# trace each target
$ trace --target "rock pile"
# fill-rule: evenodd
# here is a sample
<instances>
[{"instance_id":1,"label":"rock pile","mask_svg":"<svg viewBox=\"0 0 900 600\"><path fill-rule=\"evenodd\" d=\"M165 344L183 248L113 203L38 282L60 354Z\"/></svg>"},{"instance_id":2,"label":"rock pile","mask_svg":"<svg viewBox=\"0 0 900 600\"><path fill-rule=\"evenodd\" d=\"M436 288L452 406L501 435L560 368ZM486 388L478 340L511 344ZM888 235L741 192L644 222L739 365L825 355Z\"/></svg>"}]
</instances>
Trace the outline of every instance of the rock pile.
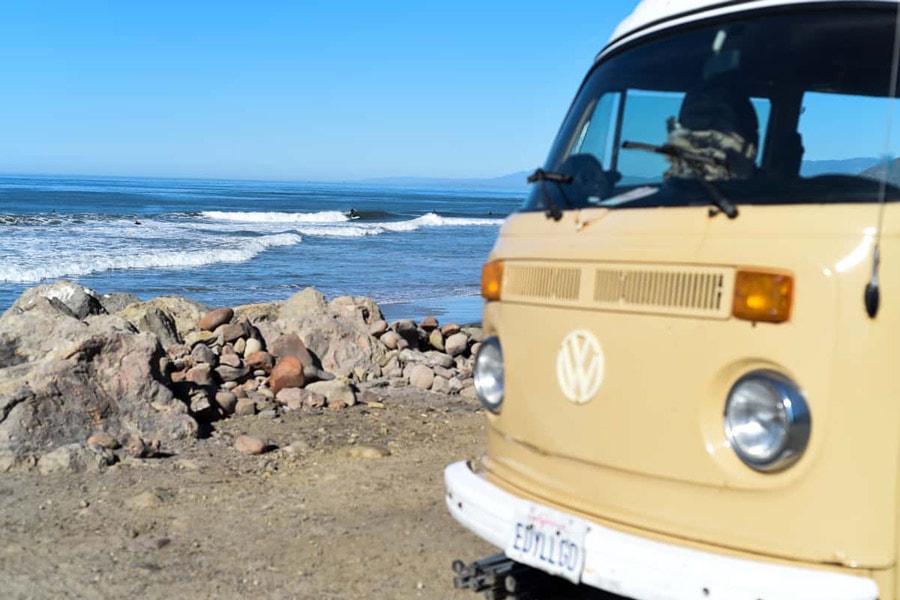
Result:
<instances>
[{"instance_id":1,"label":"rock pile","mask_svg":"<svg viewBox=\"0 0 900 600\"><path fill-rule=\"evenodd\" d=\"M391 385L412 385L420 389L441 393L474 395L472 379L473 363L483 337L481 327L464 327L451 323L440 327L435 317L427 317L418 324L411 320L398 321L389 325L381 319L370 326L369 333L379 338L387 351L381 365L381 377L387 378Z\"/></svg>"},{"instance_id":2,"label":"rock pile","mask_svg":"<svg viewBox=\"0 0 900 600\"><path fill-rule=\"evenodd\" d=\"M286 410L345 409L358 403L371 387L410 385L435 392L473 396L472 364L483 335L480 327L441 324L433 317L387 323L376 303L365 297L341 297L328 302L321 293L309 287L283 302L212 309L179 297L161 297L143 303L123 293L103 296L73 283L61 282L28 290L0 319L0 471L38 465L45 473L58 467L77 470L109 463L122 454L147 456L164 444L195 435L217 419L256 414L271 418Z\"/></svg>"},{"instance_id":3,"label":"rock pile","mask_svg":"<svg viewBox=\"0 0 900 600\"><path fill-rule=\"evenodd\" d=\"M482 338L481 328L448 324L441 328L433 316L418 323L408 320L387 324L377 306L370 299L342 297L327 303L320 293L308 288L283 303L211 310L199 318L195 329L185 332L184 341L166 347L167 356L161 368L169 376L174 393L188 404L192 415L202 422L234 415L245 416L260 413L271 417L280 411L327 407L337 409L356 405L360 387L412 385L420 389L450 394L465 393L472 395L472 360Z\"/></svg>"}]
</instances>

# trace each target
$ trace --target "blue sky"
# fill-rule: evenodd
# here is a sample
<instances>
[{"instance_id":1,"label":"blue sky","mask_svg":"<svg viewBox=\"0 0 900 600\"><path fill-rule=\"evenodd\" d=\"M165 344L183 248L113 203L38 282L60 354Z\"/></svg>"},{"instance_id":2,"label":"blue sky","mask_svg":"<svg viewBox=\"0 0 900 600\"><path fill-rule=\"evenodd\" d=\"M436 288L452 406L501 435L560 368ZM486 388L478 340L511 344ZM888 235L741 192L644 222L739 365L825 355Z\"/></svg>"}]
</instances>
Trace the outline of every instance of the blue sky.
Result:
<instances>
[{"instance_id":1,"label":"blue sky","mask_svg":"<svg viewBox=\"0 0 900 600\"><path fill-rule=\"evenodd\" d=\"M0 3L0 71L4 80L0 103L0 173L159 176L339 181L382 176L489 177L532 168L542 163L559 124L593 58L634 3L630 0L569 0L563 3L459 0L454 3L317 1L61 0L5 0Z\"/></svg>"}]
</instances>

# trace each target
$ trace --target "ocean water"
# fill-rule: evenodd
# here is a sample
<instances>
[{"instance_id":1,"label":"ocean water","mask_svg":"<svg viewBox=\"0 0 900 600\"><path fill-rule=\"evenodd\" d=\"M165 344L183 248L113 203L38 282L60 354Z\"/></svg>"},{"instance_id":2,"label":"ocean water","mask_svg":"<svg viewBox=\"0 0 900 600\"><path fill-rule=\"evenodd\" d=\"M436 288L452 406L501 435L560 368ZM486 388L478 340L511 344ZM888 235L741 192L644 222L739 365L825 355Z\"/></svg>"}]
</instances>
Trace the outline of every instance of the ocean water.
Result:
<instances>
[{"instance_id":1,"label":"ocean water","mask_svg":"<svg viewBox=\"0 0 900 600\"><path fill-rule=\"evenodd\" d=\"M496 189L415 188L371 185L127 178L24 177L0 176L0 312L5 311L26 288L63 279L77 282L100 293L129 292L144 300L163 295L180 295L214 307L282 300L311 285L330 298L342 295L367 296L377 301L388 319L437 316L443 321L472 322L480 319L479 281L481 268L504 217L521 205L525 192Z\"/></svg>"}]
</instances>

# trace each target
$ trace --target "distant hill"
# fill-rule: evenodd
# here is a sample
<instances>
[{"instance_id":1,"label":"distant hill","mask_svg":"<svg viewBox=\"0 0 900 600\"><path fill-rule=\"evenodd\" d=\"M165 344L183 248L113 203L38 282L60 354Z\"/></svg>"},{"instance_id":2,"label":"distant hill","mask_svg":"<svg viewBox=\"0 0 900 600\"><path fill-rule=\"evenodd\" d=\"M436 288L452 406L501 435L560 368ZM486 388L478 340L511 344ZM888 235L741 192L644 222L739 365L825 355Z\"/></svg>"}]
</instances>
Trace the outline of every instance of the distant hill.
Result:
<instances>
[{"instance_id":1,"label":"distant hill","mask_svg":"<svg viewBox=\"0 0 900 600\"><path fill-rule=\"evenodd\" d=\"M859 174L878 165L880 159L872 157L861 157L857 158L834 160L804 160L801 165L801 176L808 177L825 174Z\"/></svg>"},{"instance_id":2,"label":"distant hill","mask_svg":"<svg viewBox=\"0 0 900 600\"><path fill-rule=\"evenodd\" d=\"M359 181L364 183L410 187L452 187L475 188L492 188L525 191L529 188L527 178L533 170L517 172L493 178L438 178L416 177L391 177L371 178ZM801 176L808 177L825 174L860 174L864 172L870 177L873 169L878 170L880 159L873 157L861 157L856 158L833 160L804 160L801 165ZM654 183L653 179L638 177L624 177L620 184L631 185L647 184ZM900 178L900 164L896 161L892 164L891 177L895 174Z\"/></svg>"},{"instance_id":3,"label":"distant hill","mask_svg":"<svg viewBox=\"0 0 900 600\"><path fill-rule=\"evenodd\" d=\"M886 166L888 170L886 180L887 182L896 186L900 186L900 159L895 159ZM881 163L867 169L861 173L861 175L870 178L879 180L884 178L886 165Z\"/></svg>"}]
</instances>

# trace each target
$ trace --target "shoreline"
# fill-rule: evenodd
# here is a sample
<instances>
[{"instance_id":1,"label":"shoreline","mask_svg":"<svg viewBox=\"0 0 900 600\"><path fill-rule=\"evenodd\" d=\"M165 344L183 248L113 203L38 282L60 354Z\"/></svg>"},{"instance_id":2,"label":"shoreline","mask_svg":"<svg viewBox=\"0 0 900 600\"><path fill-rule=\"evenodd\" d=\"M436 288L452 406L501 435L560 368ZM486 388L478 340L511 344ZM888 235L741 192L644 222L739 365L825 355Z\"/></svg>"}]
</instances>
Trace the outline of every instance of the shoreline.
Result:
<instances>
[{"instance_id":1,"label":"shoreline","mask_svg":"<svg viewBox=\"0 0 900 600\"><path fill-rule=\"evenodd\" d=\"M482 319L483 301L479 295L468 295L466 296L446 296L433 298L396 301L376 302L388 322L407 320L420 321L427 317L432 316L445 323L456 323L460 325L479 325ZM0 305L0 315L7 311L24 292L33 287L52 284L57 282L37 283L23 288L22 292L14 297L8 304ZM245 303L222 304L222 306L242 306L263 305L275 302L285 302L289 297L278 300L262 300ZM190 300L190 298L182 294L161 294L144 299L140 298L140 302L148 302L163 296L176 296ZM128 292L112 291L114 292L103 292L103 295L119 294ZM354 297L364 297L357 294L344 294ZM89 286L74 282L90 290ZM211 310L216 306L207 306Z\"/></svg>"},{"instance_id":2,"label":"shoreline","mask_svg":"<svg viewBox=\"0 0 900 600\"><path fill-rule=\"evenodd\" d=\"M450 296L430 299L383 303L378 304L387 322L409 319L417 322L427 317L432 316L448 323L452 322L461 325L469 325L480 324L482 319L483 301L481 296L474 295L470 296Z\"/></svg>"}]
</instances>

